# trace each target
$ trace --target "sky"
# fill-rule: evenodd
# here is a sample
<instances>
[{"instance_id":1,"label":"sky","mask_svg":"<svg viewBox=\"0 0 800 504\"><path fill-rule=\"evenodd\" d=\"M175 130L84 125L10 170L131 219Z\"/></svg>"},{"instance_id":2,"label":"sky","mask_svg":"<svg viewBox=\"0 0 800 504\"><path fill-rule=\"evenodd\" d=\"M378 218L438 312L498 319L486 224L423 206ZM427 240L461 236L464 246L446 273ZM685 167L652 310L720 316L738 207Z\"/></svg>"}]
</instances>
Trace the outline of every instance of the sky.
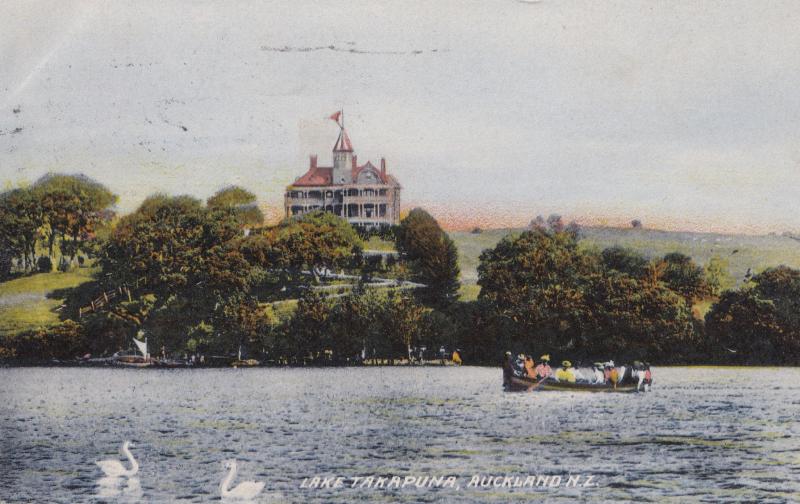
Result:
<instances>
[{"instance_id":1,"label":"sky","mask_svg":"<svg viewBox=\"0 0 800 504\"><path fill-rule=\"evenodd\" d=\"M119 195L118 212L131 212L149 193L160 192L207 197L232 183L251 189L265 208L281 208L284 187L306 170L310 153L327 165L339 128L326 117L341 108L359 161L387 159L387 168L403 184L403 207L425 206L448 228L522 226L538 215L558 214L583 224L623 225L640 218L648 228L749 233L800 232L800 2L677 1L661 2L520 0L409 2L112 1L8 1L0 4L0 182L5 188L28 184L47 172L83 173L103 183Z\"/></svg>"}]
</instances>

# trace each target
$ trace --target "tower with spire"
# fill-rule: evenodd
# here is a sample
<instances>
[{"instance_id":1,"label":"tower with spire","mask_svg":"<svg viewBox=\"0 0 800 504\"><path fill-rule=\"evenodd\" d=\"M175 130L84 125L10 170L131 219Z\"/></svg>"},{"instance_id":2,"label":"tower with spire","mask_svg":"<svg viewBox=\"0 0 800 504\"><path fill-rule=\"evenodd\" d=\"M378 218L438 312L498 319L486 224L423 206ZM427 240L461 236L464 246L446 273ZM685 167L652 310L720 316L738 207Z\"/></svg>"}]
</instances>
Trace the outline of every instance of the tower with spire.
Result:
<instances>
[{"instance_id":1,"label":"tower with spire","mask_svg":"<svg viewBox=\"0 0 800 504\"><path fill-rule=\"evenodd\" d=\"M353 163L353 148L346 130L341 124L339 136L333 149L333 179L334 183L344 184L352 182L351 175Z\"/></svg>"},{"instance_id":2,"label":"tower with spire","mask_svg":"<svg viewBox=\"0 0 800 504\"><path fill-rule=\"evenodd\" d=\"M316 155L311 155L308 171L285 189L285 217L292 217L315 211L327 211L347 219L352 225L368 229L389 226L399 223L401 186L394 177L387 172L385 159L381 158L379 169L370 162L359 165L343 121L343 111L340 110L329 117L339 125L339 134L332 151L332 166L320 166Z\"/></svg>"}]
</instances>

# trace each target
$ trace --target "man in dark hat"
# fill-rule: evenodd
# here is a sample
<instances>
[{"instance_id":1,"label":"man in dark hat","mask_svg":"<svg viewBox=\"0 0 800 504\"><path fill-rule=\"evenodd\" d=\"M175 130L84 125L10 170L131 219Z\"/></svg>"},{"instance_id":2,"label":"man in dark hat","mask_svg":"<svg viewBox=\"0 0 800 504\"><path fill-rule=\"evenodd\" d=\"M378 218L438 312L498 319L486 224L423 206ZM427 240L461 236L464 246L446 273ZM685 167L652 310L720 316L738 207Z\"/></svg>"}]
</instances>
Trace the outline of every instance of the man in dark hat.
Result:
<instances>
[{"instance_id":1,"label":"man in dark hat","mask_svg":"<svg viewBox=\"0 0 800 504\"><path fill-rule=\"evenodd\" d=\"M510 351L506 351L505 354L503 364L503 386L506 387L510 386L511 382L511 378L513 375L513 357Z\"/></svg>"}]
</instances>

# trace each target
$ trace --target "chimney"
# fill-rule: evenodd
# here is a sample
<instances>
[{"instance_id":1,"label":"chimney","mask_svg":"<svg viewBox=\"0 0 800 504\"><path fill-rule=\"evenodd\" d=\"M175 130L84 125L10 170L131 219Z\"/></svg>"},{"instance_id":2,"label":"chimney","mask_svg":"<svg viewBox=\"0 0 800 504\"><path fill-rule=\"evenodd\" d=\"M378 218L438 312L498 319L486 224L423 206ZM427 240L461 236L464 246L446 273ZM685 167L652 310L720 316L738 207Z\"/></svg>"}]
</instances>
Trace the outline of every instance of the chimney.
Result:
<instances>
[{"instance_id":1,"label":"chimney","mask_svg":"<svg viewBox=\"0 0 800 504\"><path fill-rule=\"evenodd\" d=\"M381 158L381 167L380 171L381 175L381 178L385 183L386 179L386 163L385 158Z\"/></svg>"},{"instance_id":2,"label":"chimney","mask_svg":"<svg viewBox=\"0 0 800 504\"><path fill-rule=\"evenodd\" d=\"M317 165L317 155L311 155L310 158L310 168L312 169L316 169Z\"/></svg>"},{"instance_id":3,"label":"chimney","mask_svg":"<svg viewBox=\"0 0 800 504\"><path fill-rule=\"evenodd\" d=\"M352 160L352 170L356 170L357 168L357 155L353 155Z\"/></svg>"}]
</instances>

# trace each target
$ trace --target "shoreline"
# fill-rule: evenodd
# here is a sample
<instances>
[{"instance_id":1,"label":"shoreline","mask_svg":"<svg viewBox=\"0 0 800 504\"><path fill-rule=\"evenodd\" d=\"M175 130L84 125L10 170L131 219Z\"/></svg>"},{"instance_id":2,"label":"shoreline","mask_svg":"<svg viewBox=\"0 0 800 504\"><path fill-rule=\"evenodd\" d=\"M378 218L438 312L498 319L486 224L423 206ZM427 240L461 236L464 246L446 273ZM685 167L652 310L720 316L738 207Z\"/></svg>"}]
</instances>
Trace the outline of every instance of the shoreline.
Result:
<instances>
[{"instance_id":1,"label":"shoreline","mask_svg":"<svg viewBox=\"0 0 800 504\"><path fill-rule=\"evenodd\" d=\"M180 370L243 369L335 369L358 368L469 368L503 369L501 365L471 364L456 365L451 363L443 364L379 364L329 365L248 365L238 366L230 365L208 366L183 366L179 367L159 366L153 366L133 367L121 365L90 365L78 363L24 363L0 362L0 369L39 368L69 368L139 370L167 370L171 371ZM747 369L751 368L766 369L800 369L799 365L749 364L650 364L654 368L679 368L702 369Z\"/></svg>"}]
</instances>

